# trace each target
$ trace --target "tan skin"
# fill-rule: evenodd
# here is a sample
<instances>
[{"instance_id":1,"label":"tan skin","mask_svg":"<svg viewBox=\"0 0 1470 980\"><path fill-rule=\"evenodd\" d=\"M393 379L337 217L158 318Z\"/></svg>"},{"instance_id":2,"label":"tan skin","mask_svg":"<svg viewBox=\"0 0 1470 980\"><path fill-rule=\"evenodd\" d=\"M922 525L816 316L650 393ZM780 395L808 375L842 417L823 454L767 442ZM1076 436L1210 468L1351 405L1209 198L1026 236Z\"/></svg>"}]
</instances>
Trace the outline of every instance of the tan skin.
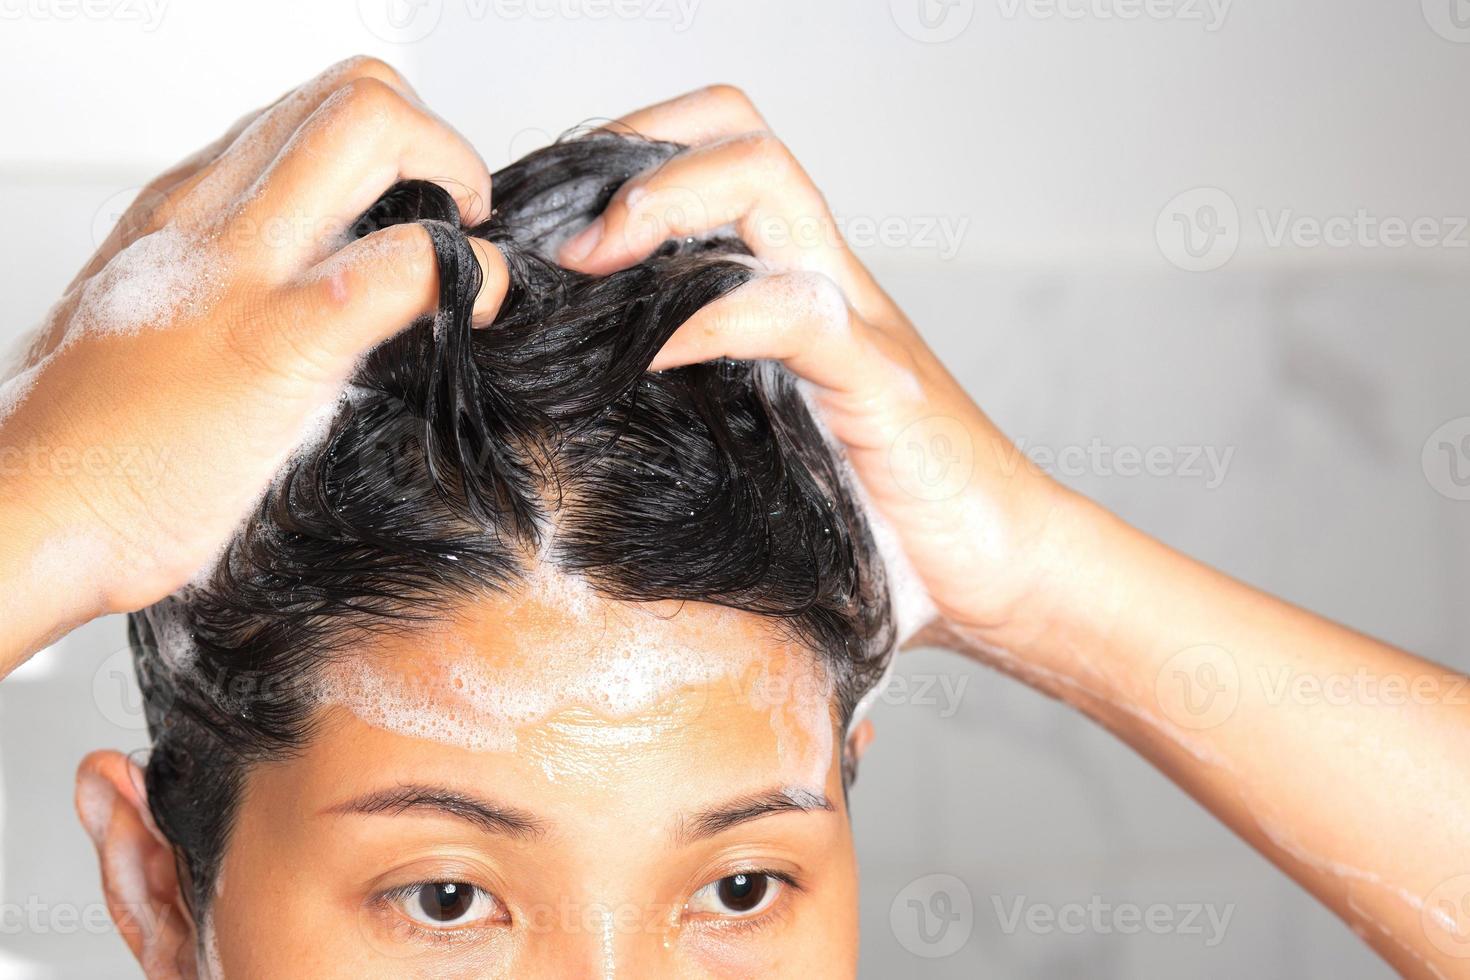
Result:
<instances>
[{"instance_id":1,"label":"tan skin","mask_svg":"<svg viewBox=\"0 0 1470 980\"><path fill-rule=\"evenodd\" d=\"M857 876L831 715L821 703L825 732L788 725L781 739L765 699L751 696L751 671L677 689L638 710L612 715L571 702L518 730L514 751L489 751L399 734L370 725L343 708L330 709L324 729L301 757L254 772L227 860L212 923L225 976L390 977L464 975L528 978L629 976L732 977L775 975L785 969L813 977L851 977L857 966ZM772 638L759 618L699 606L609 607L607 626L567 630L561 608L534 602L507 615L508 601L476 605L442 631L455 639L455 655L494 665L515 664L503 638L530 620L556 638L557 650L526 644L526 658L613 641L633 622L644 622L644 644L699 643L711 656L764 664L773 676L792 680L811 669L808 655ZM440 665L423 660L438 631L385 643L368 653L397 684L443 675ZM483 894L444 922L425 916L423 882L463 882ZM722 901L718 883L740 872L763 876L759 901ZM360 812L353 805L385 793L398 797L410 786L415 805ZM514 817L498 824L468 810L473 806ZM711 814L743 814L740 821L704 827ZM474 712L448 695L443 711Z\"/></svg>"},{"instance_id":2,"label":"tan skin","mask_svg":"<svg viewBox=\"0 0 1470 980\"><path fill-rule=\"evenodd\" d=\"M665 368L720 356L779 359L813 384L817 401L878 509L893 527L938 610L919 639L987 662L1077 707L1117 734L1352 926L1401 973L1425 977L1470 975L1470 717L1462 675L1336 625L1221 575L1137 531L1031 468L947 372L838 236L821 195L741 92L719 86L626 116L620 124L648 136L688 142L692 148L653 173L635 176L587 238L569 243L562 262L599 273L636 261L662 239L733 223L773 273L707 307L675 335L653 367ZM7 669L73 625L104 613L136 609L170 593L213 551L266 480L315 406L346 375L354 355L432 306L434 273L426 242L407 229L397 254L364 249L327 264L332 235L280 250L251 235L219 234L228 284L207 308L169 316L136 336L83 336L49 353L29 397L0 426L4 444L178 446L165 486L190 488L185 494L144 490L116 477L9 480L0 508L0 618L14 627L0 642ZM229 232L254 171L274 166L273 194L250 198L254 222L271 208L303 212L330 229L400 177L437 178L458 189L466 210L483 207L489 178L459 138L425 113L386 66L361 60L278 105L265 152L249 132L224 140L157 184L169 203L161 221L188 221ZM149 832L125 761L102 753L83 762L82 780L111 786L118 802L102 840L140 839ZM1411 696L1280 697L1267 682L1285 669L1313 680L1365 677L1391 681ZM158 896L175 887L163 850L132 849ZM476 314L492 317L505 281L497 256L483 248L487 279ZM54 344L89 300L84 290L63 300L48 332ZM90 556L86 581L55 559L59 541ZM942 447L955 465L938 478L925 468L924 447ZM1228 710L1213 710L1191 678L1225 700ZM190 195L212 182L238 191L225 194ZM104 404L94 393L104 378L117 395ZM341 138L353 126L368 127L373 139ZM332 127L311 123L320 112L337 113Z\"/></svg>"}]
</instances>

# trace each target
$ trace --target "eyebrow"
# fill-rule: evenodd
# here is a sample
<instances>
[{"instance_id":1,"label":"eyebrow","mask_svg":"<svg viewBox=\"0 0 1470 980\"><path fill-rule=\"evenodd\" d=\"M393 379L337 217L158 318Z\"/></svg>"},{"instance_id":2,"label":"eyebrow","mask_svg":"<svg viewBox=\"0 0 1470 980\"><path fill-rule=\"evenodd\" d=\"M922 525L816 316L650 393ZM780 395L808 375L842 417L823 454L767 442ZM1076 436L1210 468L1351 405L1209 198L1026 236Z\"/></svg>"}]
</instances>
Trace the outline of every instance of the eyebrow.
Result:
<instances>
[{"instance_id":1,"label":"eyebrow","mask_svg":"<svg viewBox=\"0 0 1470 980\"><path fill-rule=\"evenodd\" d=\"M689 843L712 837L740 824L785 812L832 812L836 809L823 793L800 787L784 787L738 797L719 806L687 816L679 823L676 836L681 843Z\"/></svg>"},{"instance_id":2,"label":"eyebrow","mask_svg":"<svg viewBox=\"0 0 1470 980\"><path fill-rule=\"evenodd\" d=\"M330 808L327 812L346 814L379 815L397 815L413 811L425 811L466 821L487 832L525 839L545 834L545 826L540 820L525 811L443 788L417 785L404 785L367 794Z\"/></svg>"}]
</instances>

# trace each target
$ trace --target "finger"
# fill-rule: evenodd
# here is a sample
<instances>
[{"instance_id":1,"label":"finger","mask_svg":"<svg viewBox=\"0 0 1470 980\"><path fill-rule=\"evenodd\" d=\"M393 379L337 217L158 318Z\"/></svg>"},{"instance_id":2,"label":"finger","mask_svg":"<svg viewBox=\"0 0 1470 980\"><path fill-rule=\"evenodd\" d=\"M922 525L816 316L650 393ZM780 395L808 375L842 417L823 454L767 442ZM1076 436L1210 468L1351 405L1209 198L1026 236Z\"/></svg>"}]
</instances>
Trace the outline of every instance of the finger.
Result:
<instances>
[{"instance_id":1,"label":"finger","mask_svg":"<svg viewBox=\"0 0 1470 980\"><path fill-rule=\"evenodd\" d=\"M235 200L252 186L300 127L334 93L359 80L374 80L402 94L405 99L418 102L418 95L404 77L391 66L376 58L357 56L334 64L313 78L283 95L270 105L242 120L245 124L221 141L224 145L209 164L193 175L192 182L180 190L197 191L189 203L191 209L212 212Z\"/></svg>"},{"instance_id":2,"label":"finger","mask_svg":"<svg viewBox=\"0 0 1470 980\"><path fill-rule=\"evenodd\" d=\"M863 315L875 321L885 317L888 303L873 278L847 247L820 192L784 144L768 133L747 133L686 151L623 185L600 217L562 247L560 264L594 274L605 274L642 260L668 239L702 235L731 224L757 257L776 269L818 272L836 282Z\"/></svg>"},{"instance_id":3,"label":"finger","mask_svg":"<svg viewBox=\"0 0 1470 980\"><path fill-rule=\"evenodd\" d=\"M254 121L272 107L268 106L250 112L241 117L219 138L170 167L142 188L115 225L87 265L81 269L67 289L96 274L113 256L138 238L162 227L173 213L178 205L207 174L219 157Z\"/></svg>"},{"instance_id":4,"label":"finger","mask_svg":"<svg viewBox=\"0 0 1470 980\"><path fill-rule=\"evenodd\" d=\"M326 242L333 241L387 189L401 179L420 179L436 182L452 194L464 224L477 224L488 211L490 174L479 154L455 131L431 113L405 99L399 92L375 79L357 79L328 98L299 129L257 183L257 187L236 220L247 234L278 225L286 234L269 239L277 262L296 267L303 257L315 262Z\"/></svg>"},{"instance_id":5,"label":"finger","mask_svg":"<svg viewBox=\"0 0 1470 980\"><path fill-rule=\"evenodd\" d=\"M745 93L734 86L721 84L700 89L623 116L603 128L614 132L639 135L649 139L698 145L738 133L767 130L767 124Z\"/></svg>"},{"instance_id":6,"label":"finger","mask_svg":"<svg viewBox=\"0 0 1470 980\"><path fill-rule=\"evenodd\" d=\"M431 238L422 224L401 224L382 229L349 244L306 273L297 285L289 288L283 304L284 312L259 328L265 334L246 342L257 344L272 363L284 364L304 358L310 366L325 370L350 361L437 308L440 294L439 271ZM468 238L480 270L481 286L473 307L472 323L487 325L497 313L510 279L500 250L484 239ZM446 273L454 277L459 271L450 267Z\"/></svg>"},{"instance_id":7,"label":"finger","mask_svg":"<svg viewBox=\"0 0 1470 980\"><path fill-rule=\"evenodd\" d=\"M881 355L875 332L849 306L834 282L814 272L787 272L756 278L700 309L674 333L649 367L656 371L723 358L739 360L780 360L800 377L834 392L870 392L885 383L893 365Z\"/></svg>"},{"instance_id":8,"label":"finger","mask_svg":"<svg viewBox=\"0 0 1470 980\"><path fill-rule=\"evenodd\" d=\"M740 232L759 232L746 239L758 256L786 268L807 268L810 259L790 236L773 236L747 219L765 214L779 215L786 223L820 225L805 236L808 244L831 245L838 240L825 233L833 224L823 199L800 166L780 142L766 133L747 133L683 152L654 168L636 176L623 185L598 220L561 249L560 260L588 273L605 274L644 258L667 239L699 234L731 223L744 224Z\"/></svg>"}]
</instances>

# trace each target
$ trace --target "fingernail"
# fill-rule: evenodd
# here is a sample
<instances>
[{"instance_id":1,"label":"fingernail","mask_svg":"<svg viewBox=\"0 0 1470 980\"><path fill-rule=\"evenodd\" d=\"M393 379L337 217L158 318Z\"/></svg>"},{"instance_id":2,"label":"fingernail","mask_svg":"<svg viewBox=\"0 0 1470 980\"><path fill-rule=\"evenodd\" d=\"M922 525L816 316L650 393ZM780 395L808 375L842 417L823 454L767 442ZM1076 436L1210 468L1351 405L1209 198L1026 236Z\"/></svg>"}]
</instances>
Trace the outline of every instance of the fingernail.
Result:
<instances>
[{"instance_id":1,"label":"fingernail","mask_svg":"<svg viewBox=\"0 0 1470 980\"><path fill-rule=\"evenodd\" d=\"M563 265L579 263L594 251L602 239L604 231L604 221L602 217L598 217L586 228L564 244L560 252L560 260Z\"/></svg>"}]
</instances>

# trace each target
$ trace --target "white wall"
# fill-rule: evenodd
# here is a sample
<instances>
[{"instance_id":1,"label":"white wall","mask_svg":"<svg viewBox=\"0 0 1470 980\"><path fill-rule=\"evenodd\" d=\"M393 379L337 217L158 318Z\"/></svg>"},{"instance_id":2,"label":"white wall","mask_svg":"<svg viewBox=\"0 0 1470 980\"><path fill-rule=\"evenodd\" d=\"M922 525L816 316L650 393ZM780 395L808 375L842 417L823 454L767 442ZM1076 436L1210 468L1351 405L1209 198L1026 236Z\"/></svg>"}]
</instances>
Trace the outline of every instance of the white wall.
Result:
<instances>
[{"instance_id":1,"label":"white wall","mask_svg":"<svg viewBox=\"0 0 1470 980\"><path fill-rule=\"evenodd\" d=\"M320 4L94 0L114 16L64 18L66 0L0 0L0 200L5 340L35 322L86 255L125 191L329 61L360 49L391 57L496 166L569 127L715 80L744 85L827 191L836 213L858 235L883 226L896 240L864 251L970 390L1010 433L1037 447L1198 447L1233 453L1223 478L1111 476L1094 468L1067 477L1145 527L1238 575L1465 669L1470 504L1444 495L1445 473L1424 473L1420 450L1441 423L1468 415L1470 237L1453 219L1470 214L1469 137L1460 98L1470 87L1470 49L1439 0L1234 0L1218 25L1206 0L1152 0L1170 18L1108 19L1134 0L1058 0L1074 17L1044 17L1046 0L928 0L947 42L916 26L920 0L618 0L640 17L594 16L605 0L423 0L397 9L418 41L393 44L385 0ZM1127 751L1064 710L1001 678L925 653L901 664L917 681L965 685L953 716L913 698L878 710L879 739L854 795L863 867L865 976L1387 976L1352 935ZM95 870L68 810L71 769L89 747L143 745L133 704L122 696L119 622L91 624L0 688L4 816L0 901L88 911L96 904ZM1005 932L997 906L1090 901L1232 907L1223 942L1187 935ZM52 924L0 933L0 976L131 976L118 938ZM967 943L949 958L925 959L903 914L913 880L934 872L957 876L975 905ZM1372 223L1419 220L1423 246L1387 247L1379 230L1352 231L1349 247L1271 245L1266 233L1284 218L1295 228L1361 210ZM1220 197L1176 195L1204 186L1225 192L1224 230L1239 235L1239 250L1217 271L1184 272L1180 230ZM1230 233L1199 261L1219 265Z\"/></svg>"}]
</instances>

